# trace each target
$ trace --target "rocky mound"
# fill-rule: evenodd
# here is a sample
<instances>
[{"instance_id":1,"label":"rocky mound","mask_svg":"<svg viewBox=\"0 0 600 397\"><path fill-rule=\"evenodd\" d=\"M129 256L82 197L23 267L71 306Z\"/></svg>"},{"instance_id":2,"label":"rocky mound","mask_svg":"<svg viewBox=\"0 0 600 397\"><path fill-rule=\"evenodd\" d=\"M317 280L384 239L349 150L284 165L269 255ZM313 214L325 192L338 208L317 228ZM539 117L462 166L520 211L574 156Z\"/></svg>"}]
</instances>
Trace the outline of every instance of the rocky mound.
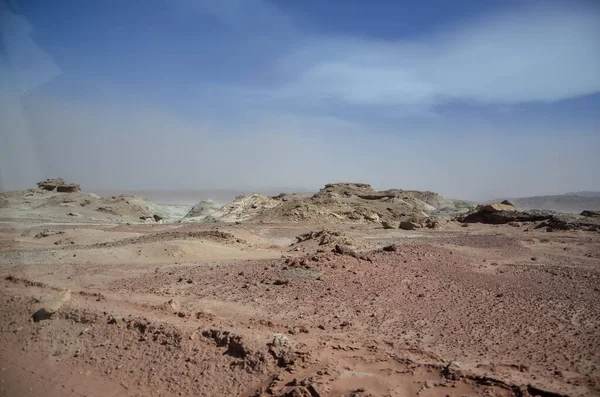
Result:
<instances>
[{"instance_id":1,"label":"rocky mound","mask_svg":"<svg viewBox=\"0 0 600 397\"><path fill-rule=\"evenodd\" d=\"M448 200L434 192L393 189L384 191L375 191L369 184L355 183L337 183L329 184L312 196L301 194L282 194L272 197L256 194L238 197L232 202L216 210L213 202L203 201L194 206L182 221L186 222L203 221L217 221L232 222L249 220L253 221L274 223L285 222L354 223L380 223L388 221L401 222L405 220L414 221L423 221L432 214L440 216L454 215L460 211L464 211L464 205L457 206L453 200Z\"/></svg>"},{"instance_id":2,"label":"rocky mound","mask_svg":"<svg viewBox=\"0 0 600 397\"><path fill-rule=\"evenodd\" d=\"M173 220L169 209L138 196L122 195L118 196L100 197L92 193L86 193L79 190L79 185L64 182L61 178L39 182L37 189L0 193L0 219L15 220L25 219L48 222L107 223L123 223L158 222L164 220Z\"/></svg>"},{"instance_id":3,"label":"rocky mound","mask_svg":"<svg viewBox=\"0 0 600 397\"><path fill-rule=\"evenodd\" d=\"M201 220L206 218L210 216L220 208L214 201L210 200L203 200L198 203L191 208L189 212L185 216L185 218L196 218L197 220Z\"/></svg>"},{"instance_id":4,"label":"rocky mound","mask_svg":"<svg viewBox=\"0 0 600 397\"><path fill-rule=\"evenodd\" d=\"M226 222L244 221L255 218L259 214L264 211L278 206L282 203L279 200L259 194L254 194L249 196L239 196L232 202L215 211L211 215L214 219Z\"/></svg>"},{"instance_id":5,"label":"rocky mound","mask_svg":"<svg viewBox=\"0 0 600 397\"><path fill-rule=\"evenodd\" d=\"M467 223L508 224L517 224L521 222L538 222L542 221L536 228L547 227L547 231L558 230L577 230L600 231L600 218L592 215L593 211L585 211L581 215L565 214L552 211L541 210L519 211L513 206L509 204L491 204L487 205L479 206L474 210L456 219L460 222Z\"/></svg>"},{"instance_id":6,"label":"rocky mound","mask_svg":"<svg viewBox=\"0 0 600 397\"><path fill-rule=\"evenodd\" d=\"M290 245L295 250L299 248L304 250L309 249L329 249L339 244L353 246L355 245L355 240L345 235L342 231L323 229L318 231L311 231L300 235L295 238L298 240Z\"/></svg>"},{"instance_id":7,"label":"rocky mound","mask_svg":"<svg viewBox=\"0 0 600 397\"><path fill-rule=\"evenodd\" d=\"M454 202L446 199L436 193L425 191L416 191L395 189L383 191L375 191L369 184L353 183L336 183L327 185L313 196L306 198L299 198L284 202L267 211L263 211L257 216L256 220L271 222L291 221L296 222L308 221L333 223L380 223L384 221L395 221L412 220L416 218L426 219L429 215L442 210L457 210Z\"/></svg>"}]
</instances>

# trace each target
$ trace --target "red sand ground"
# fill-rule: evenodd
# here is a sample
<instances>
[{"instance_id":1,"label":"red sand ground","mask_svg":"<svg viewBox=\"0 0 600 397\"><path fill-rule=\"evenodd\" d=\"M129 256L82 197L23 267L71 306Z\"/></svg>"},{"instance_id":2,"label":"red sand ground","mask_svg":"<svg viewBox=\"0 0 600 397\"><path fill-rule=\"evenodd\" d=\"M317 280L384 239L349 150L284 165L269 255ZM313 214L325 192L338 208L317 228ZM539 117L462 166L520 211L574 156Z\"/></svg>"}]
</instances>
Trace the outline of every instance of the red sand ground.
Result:
<instances>
[{"instance_id":1,"label":"red sand ground","mask_svg":"<svg viewBox=\"0 0 600 397\"><path fill-rule=\"evenodd\" d=\"M99 227L54 227L64 233L35 238L44 227L0 228L0 367L0 396L284 396L443 396L600 395L600 234L588 232L545 232L507 226L474 225L464 229L450 222L441 231L421 230L412 232L339 226L364 259L331 253L334 242L320 246L316 240L290 246L296 236L310 230L320 230L319 225L235 225L218 227L227 234L204 233L215 225ZM73 295L50 320L32 322L32 314L67 287ZM398 247L394 253L380 250L393 242Z\"/></svg>"}]
</instances>

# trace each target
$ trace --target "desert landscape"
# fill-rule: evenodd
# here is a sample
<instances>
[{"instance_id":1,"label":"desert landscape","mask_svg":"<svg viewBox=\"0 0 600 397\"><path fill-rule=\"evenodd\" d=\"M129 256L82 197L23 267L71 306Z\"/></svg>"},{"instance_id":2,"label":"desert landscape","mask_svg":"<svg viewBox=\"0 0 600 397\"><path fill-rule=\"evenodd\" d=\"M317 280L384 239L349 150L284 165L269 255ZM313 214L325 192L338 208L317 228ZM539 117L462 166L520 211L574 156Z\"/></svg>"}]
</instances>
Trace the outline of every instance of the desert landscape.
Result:
<instances>
[{"instance_id":1,"label":"desert landscape","mask_svg":"<svg viewBox=\"0 0 600 397\"><path fill-rule=\"evenodd\" d=\"M193 206L156 204L137 196L99 197L63 180L46 180L31 190L0 193L0 270L1 274L0 395L7 396L322 396L600 396L600 217L596 207L577 215L540 210L520 211L510 202L481 205L445 198L433 192L398 190L375 191L368 184L332 183L314 194L249 195L239 197L223 206L204 200Z\"/></svg>"}]
</instances>

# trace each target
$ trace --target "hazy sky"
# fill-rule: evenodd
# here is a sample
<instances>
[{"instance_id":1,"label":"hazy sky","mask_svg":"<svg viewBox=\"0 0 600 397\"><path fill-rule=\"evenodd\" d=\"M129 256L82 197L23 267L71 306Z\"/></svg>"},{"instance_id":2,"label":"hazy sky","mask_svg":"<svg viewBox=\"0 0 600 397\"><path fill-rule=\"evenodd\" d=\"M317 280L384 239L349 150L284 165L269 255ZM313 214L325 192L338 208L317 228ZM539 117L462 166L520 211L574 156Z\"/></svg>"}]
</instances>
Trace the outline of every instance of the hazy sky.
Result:
<instances>
[{"instance_id":1,"label":"hazy sky","mask_svg":"<svg viewBox=\"0 0 600 397\"><path fill-rule=\"evenodd\" d=\"M332 181L370 182L374 187L434 190L450 197L479 198L559 193L580 190L600 190L600 3L596 1L461 1L183 0L88 0L0 0L0 190L28 188L44 177L60 177L80 183L85 190L104 189L317 188Z\"/></svg>"}]
</instances>

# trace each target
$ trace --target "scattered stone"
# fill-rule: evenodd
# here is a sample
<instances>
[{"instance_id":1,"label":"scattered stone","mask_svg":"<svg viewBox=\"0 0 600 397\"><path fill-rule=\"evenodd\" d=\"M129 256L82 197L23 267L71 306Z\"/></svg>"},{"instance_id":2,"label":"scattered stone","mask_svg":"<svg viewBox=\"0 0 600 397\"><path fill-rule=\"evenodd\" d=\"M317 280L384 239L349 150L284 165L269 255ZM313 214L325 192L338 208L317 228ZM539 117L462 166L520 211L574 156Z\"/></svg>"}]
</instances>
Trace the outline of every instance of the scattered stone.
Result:
<instances>
[{"instance_id":1,"label":"scattered stone","mask_svg":"<svg viewBox=\"0 0 600 397\"><path fill-rule=\"evenodd\" d=\"M424 388L432 388L436 387L436 382L432 381L426 381L424 386L426 387Z\"/></svg>"},{"instance_id":2,"label":"scattered stone","mask_svg":"<svg viewBox=\"0 0 600 397\"><path fill-rule=\"evenodd\" d=\"M427 228L433 229L437 229L441 228L441 225L439 221L434 219L428 218L425 224Z\"/></svg>"},{"instance_id":3,"label":"scattered stone","mask_svg":"<svg viewBox=\"0 0 600 397\"><path fill-rule=\"evenodd\" d=\"M163 217L157 214L154 214L153 217L154 221L157 222L161 221L163 218Z\"/></svg>"},{"instance_id":4,"label":"scattered stone","mask_svg":"<svg viewBox=\"0 0 600 397\"><path fill-rule=\"evenodd\" d=\"M341 372L339 377L340 379L359 378L366 377L370 377L375 376L371 373L362 372L356 371L352 371L346 370Z\"/></svg>"},{"instance_id":5,"label":"scattered stone","mask_svg":"<svg viewBox=\"0 0 600 397\"><path fill-rule=\"evenodd\" d=\"M46 237L54 235L61 235L65 233L64 231L52 231L48 229L45 229L37 234L33 237L37 239Z\"/></svg>"},{"instance_id":6,"label":"scattered stone","mask_svg":"<svg viewBox=\"0 0 600 397\"><path fill-rule=\"evenodd\" d=\"M286 280L278 279L272 283L274 284L272 285L285 285L289 283L289 280Z\"/></svg>"}]
</instances>

